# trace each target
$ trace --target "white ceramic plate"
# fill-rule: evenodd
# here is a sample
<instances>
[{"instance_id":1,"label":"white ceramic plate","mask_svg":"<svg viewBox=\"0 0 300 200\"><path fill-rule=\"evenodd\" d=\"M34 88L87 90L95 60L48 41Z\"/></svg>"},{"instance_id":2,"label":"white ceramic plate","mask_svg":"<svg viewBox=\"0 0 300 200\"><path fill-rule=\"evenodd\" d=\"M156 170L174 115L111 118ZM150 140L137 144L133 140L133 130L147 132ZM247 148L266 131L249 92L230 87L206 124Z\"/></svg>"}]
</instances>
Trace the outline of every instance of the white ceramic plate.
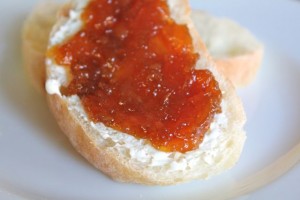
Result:
<instances>
[{"instance_id":1,"label":"white ceramic plate","mask_svg":"<svg viewBox=\"0 0 300 200\"><path fill-rule=\"evenodd\" d=\"M149 187L137 185L116 183L104 176L92 167L75 152L57 126L46 106L44 99L35 92L28 83L21 65L20 42L20 33L23 20L37 0L12 0L0 2L0 147L0 199L103 199L107 200L124 199L140 199L144 200L153 199L170 199L174 200L185 199L226 199L230 198L265 199L299 199L300 166L296 165L300 157L300 55L300 2L295 0L267 0L263 1L255 0L192 1L193 7L207 10L219 16L229 16L250 29L265 45L265 58L257 79L251 86L239 91L244 102L248 118L246 128L248 137L243 154L237 166L228 172L207 181L196 181L183 185L167 187Z\"/></svg>"}]
</instances>

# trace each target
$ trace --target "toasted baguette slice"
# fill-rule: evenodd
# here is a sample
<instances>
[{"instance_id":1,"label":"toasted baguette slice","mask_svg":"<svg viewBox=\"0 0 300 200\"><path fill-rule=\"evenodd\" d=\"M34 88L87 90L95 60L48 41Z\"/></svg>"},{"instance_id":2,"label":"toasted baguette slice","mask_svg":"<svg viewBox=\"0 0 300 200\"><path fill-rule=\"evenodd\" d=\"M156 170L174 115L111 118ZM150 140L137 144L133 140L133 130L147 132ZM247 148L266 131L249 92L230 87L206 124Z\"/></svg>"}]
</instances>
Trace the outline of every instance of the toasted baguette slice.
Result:
<instances>
[{"instance_id":1,"label":"toasted baguette slice","mask_svg":"<svg viewBox=\"0 0 300 200\"><path fill-rule=\"evenodd\" d=\"M189 181L195 179L206 179L212 176L220 173L232 167L237 161L241 154L245 139L245 134L243 130L243 126L245 122L245 116L240 99L236 95L233 85L218 73L213 62L209 57L205 48L189 16L190 9L188 5L187 1L177 0L168 0L167 2L170 9L172 18L178 23L188 25L189 30L193 40L195 51L200 53L201 57L197 62L196 69L206 69L210 70L218 81L223 94L222 99L222 113L216 115L215 118L198 149L184 153L174 152L162 152L152 147L147 140L136 138L128 134L117 131L105 126L101 123L94 123L90 121L82 106L78 96L74 95L70 97L63 96L60 92L60 86L66 84L68 72L62 67L58 66L51 57L47 57L47 76L46 80L47 98L51 109L59 125L77 151L98 169L115 180L123 182L130 182L153 185L163 185L176 184ZM65 17L63 13L55 25L50 37L49 48L54 45L62 43L65 39L80 29L80 14L89 0L73 1L70 8L70 15Z\"/></svg>"},{"instance_id":2,"label":"toasted baguette slice","mask_svg":"<svg viewBox=\"0 0 300 200\"><path fill-rule=\"evenodd\" d=\"M219 71L231 80L235 86L240 87L246 86L252 82L256 75L261 63L263 55L263 45L247 30L231 20L224 18L217 18L201 11L193 11L191 15L197 30L201 36L209 52L213 58Z\"/></svg>"},{"instance_id":3,"label":"toasted baguette slice","mask_svg":"<svg viewBox=\"0 0 300 200\"><path fill-rule=\"evenodd\" d=\"M260 65L263 53L263 46L246 30L234 22L227 19L219 19L201 11L194 10L192 13L192 19L195 25L210 53L216 63L216 67L227 77L232 81L235 86L245 86L251 82L255 77ZM57 13L61 5L52 1L46 1L38 4L33 10L25 22L23 29L23 47L24 65L35 88L45 95L45 54L47 47L50 32L57 18Z\"/></svg>"}]
</instances>

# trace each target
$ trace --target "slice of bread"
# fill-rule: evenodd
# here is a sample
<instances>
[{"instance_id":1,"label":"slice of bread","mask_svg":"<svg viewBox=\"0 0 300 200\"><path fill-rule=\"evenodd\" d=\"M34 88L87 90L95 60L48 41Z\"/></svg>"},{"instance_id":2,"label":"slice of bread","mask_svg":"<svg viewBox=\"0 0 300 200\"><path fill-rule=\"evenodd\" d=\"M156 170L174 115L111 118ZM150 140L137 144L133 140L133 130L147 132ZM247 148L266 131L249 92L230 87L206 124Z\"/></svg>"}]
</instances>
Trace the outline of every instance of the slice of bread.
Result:
<instances>
[{"instance_id":1,"label":"slice of bread","mask_svg":"<svg viewBox=\"0 0 300 200\"><path fill-rule=\"evenodd\" d=\"M263 45L247 30L236 23L228 19L218 18L212 16L202 11L197 10L193 10L191 16L196 28L204 42L210 54L213 58L216 64L217 69L226 77L230 79L236 87L240 87L245 86L251 83L255 77L260 66L263 55ZM36 6L26 20L24 24L22 35L23 39L23 49L24 65L32 83L37 90L44 94L45 92L45 57L44 55L46 51L50 32L57 18L57 13L61 5L52 1L43 1Z\"/></svg>"},{"instance_id":2,"label":"slice of bread","mask_svg":"<svg viewBox=\"0 0 300 200\"><path fill-rule=\"evenodd\" d=\"M246 29L231 20L224 18L216 18L202 11L193 11L191 15L197 30L201 36L209 52L213 58L219 71L231 80L235 86L240 87L245 86L251 83L255 77L259 68L260 67L263 55L263 45Z\"/></svg>"},{"instance_id":3,"label":"slice of bread","mask_svg":"<svg viewBox=\"0 0 300 200\"><path fill-rule=\"evenodd\" d=\"M136 138L128 134L117 131L105 126L101 123L93 123L88 117L82 106L78 96L74 95L69 97L62 95L59 88L67 82L68 72L62 67L57 65L51 57L47 57L47 75L46 80L47 98L51 109L59 125L77 151L92 164L106 174L116 180L123 182L131 182L145 184L154 184L163 185L176 184L196 179L206 179L230 168L236 163L241 154L244 143L246 137L243 128L245 121L245 116L240 99L236 95L233 85L228 81L215 69L215 65L209 57L207 52L189 16L190 9L188 5L187 1L177 0L168 0L167 2L170 9L172 18L178 23L188 25L189 31L192 37L195 51L200 53L201 57L197 62L196 69L209 69L214 75L219 84L222 94L222 113L216 115L210 127L198 149L184 153L174 152L162 152L152 147L147 140ZM75 1L71 4L69 13L64 9L56 23L50 37L49 48L60 43L80 29L81 25L80 15L88 1L86 0L82 1Z\"/></svg>"}]
</instances>

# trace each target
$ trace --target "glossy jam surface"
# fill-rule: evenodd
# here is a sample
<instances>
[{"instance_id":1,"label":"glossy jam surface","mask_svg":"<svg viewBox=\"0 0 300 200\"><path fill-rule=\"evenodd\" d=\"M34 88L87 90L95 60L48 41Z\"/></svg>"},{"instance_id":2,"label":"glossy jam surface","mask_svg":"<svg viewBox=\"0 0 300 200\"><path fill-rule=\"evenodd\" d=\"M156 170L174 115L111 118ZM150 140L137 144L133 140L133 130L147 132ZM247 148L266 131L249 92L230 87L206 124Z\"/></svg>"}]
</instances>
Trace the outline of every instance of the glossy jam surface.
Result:
<instances>
[{"instance_id":1,"label":"glossy jam surface","mask_svg":"<svg viewBox=\"0 0 300 200\"><path fill-rule=\"evenodd\" d=\"M63 95L69 96L75 94L79 96L90 119L95 122L101 122L112 128L132 135L139 138L145 138L156 148L162 151L174 151L185 152L198 148L216 113L220 112L221 92L217 83L211 73L206 70L194 70L196 61L200 56L194 52L191 38L188 29L185 25L179 25L170 17L170 13L165 0L95 0L90 2L82 14L84 25L80 31L62 44L49 49L48 55L54 59L57 63L66 67L71 72L69 85L60 88Z\"/></svg>"}]
</instances>

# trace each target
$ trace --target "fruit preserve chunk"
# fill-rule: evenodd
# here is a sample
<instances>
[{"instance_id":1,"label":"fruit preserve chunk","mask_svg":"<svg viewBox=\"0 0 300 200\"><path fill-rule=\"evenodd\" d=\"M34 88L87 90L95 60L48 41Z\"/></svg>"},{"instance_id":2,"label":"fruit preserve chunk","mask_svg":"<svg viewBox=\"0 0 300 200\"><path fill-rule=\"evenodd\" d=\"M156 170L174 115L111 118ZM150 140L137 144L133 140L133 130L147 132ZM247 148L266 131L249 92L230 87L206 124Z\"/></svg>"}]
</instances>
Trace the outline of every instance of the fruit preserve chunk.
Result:
<instances>
[{"instance_id":1,"label":"fruit preserve chunk","mask_svg":"<svg viewBox=\"0 0 300 200\"><path fill-rule=\"evenodd\" d=\"M95 122L100 122L114 129L137 137L147 139L156 149L169 152L173 151L186 152L198 148L210 126L215 114L221 111L221 93L218 84L209 70L195 70L196 62L200 55L195 53L191 36L186 25L177 24L171 17L166 1L162 0L94 0L89 2L81 16L83 23L81 30L62 44L56 46L49 50L48 55L54 59L56 63L65 67L70 71L70 81L67 86L60 87L64 96L78 95L86 112L91 120Z\"/></svg>"}]
</instances>

